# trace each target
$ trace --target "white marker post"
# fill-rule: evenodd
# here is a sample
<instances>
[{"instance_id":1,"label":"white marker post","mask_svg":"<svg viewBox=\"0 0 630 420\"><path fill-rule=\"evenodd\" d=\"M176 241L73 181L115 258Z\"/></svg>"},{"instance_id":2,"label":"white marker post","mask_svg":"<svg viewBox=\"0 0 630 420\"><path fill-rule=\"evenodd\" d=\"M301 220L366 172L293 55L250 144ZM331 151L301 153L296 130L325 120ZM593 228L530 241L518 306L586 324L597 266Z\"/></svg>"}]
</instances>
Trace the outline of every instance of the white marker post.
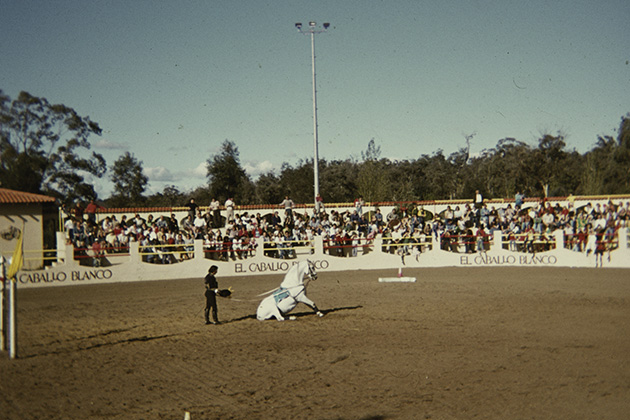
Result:
<instances>
[{"instance_id":1,"label":"white marker post","mask_svg":"<svg viewBox=\"0 0 630 420\"><path fill-rule=\"evenodd\" d=\"M0 351L6 351L5 328L5 313L4 302L6 286L5 263L5 258L0 254L0 283L1 281L0 290Z\"/></svg>"},{"instance_id":2,"label":"white marker post","mask_svg":"<svg viewBox=\"0 0 630 420\"><path fill-rule=\"evenodd\" d=\"M9 349L9 358L14 360L17 356L17 331L16 310L15 305L17 289L17 273L21 270L23 263L23 247L24 225L19 234L17 244L12 257L8 272L4 277L5 279L5 293L7 293L8 303L8 323L7 327L8 333L7 337ZM8 281L8 291L6 287Z\"/></svg>"},{"instance_id":3,"label":"white marker post","mask_svg":"<svg viewBox=\"0 0 630 420\"><path fill-rule=\"evenodd\" d=\"M416 278L414 277L403 277L402 272L402 268L399 268L397 277L391 277L379 278L379 282L416 282Z\"/></svg>"},{"instance_id":4,"label":"white marker post","mask_svg":"<svg viewBox=\"0 0 630 420\"><path fill-rule=\"evenodd\" d=\"M379 282L385 283L386 282L416 282L416 278L414 277L392 277L388 278L379 278Z\"/></svg>"},{"instance_id":5,"label":"white marker post","mask_svg":"<svg viewBox=\"0 0 630 420\"><path fill-rule=\"evenodd\" d=\"M17 326L16 317L15 302L16 290L17 288L15 279L8 279L8 334L9 354L9 358L13 359L17 358Z\"/></svg>"}]
</instances>

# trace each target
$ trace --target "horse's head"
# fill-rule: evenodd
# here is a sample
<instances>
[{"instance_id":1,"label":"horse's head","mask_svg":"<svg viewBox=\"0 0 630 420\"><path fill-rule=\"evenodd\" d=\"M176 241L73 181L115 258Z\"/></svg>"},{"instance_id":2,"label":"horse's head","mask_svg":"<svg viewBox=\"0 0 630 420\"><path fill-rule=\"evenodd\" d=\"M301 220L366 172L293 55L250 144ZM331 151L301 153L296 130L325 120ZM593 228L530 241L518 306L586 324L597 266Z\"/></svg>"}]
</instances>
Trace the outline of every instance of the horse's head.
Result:
<instances>
[{"instance_id":1,"label":"horse's head","mask_svg":"<svg viewBox=\"0 0 630 420\"><path fill-rule=\"evenodd\" d=\"M280 287L289 289L290 288L299 286L303 285L305 279L313 280L317 279L317 273L315 269L315 265L311 261L305 260L307 261L301 261L293 265L286 274L282 283L281 283Z\"/></svg>"}]
</instances>

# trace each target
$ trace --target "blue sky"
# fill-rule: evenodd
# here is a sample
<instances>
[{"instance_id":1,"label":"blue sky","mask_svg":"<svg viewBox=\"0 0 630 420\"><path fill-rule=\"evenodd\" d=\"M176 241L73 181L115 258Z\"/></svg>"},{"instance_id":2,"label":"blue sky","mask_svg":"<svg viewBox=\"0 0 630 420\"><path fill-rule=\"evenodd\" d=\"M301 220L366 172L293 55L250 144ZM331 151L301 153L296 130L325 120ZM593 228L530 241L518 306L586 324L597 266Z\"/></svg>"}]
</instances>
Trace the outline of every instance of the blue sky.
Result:
<instances>
[{"instance_id":1,"label":"blue sky","mask_svg":"<svg viewBox=\"0 0 630 420\"><path fill-rule=\"evenodd\" d=\"M630 112L630 4L627 0L435 1L283 1L145 1L141 0L57 1L0 0L0 88L14 99L21 90L73 108L101 125L103 136L92 138L94 150L103 154L110 165L127 150L140 160L150 180L149 192L159 192L168 184L185 191L207 183L205 164L227 138L238 146L242 166L253 176L280 168L284 161L293 166L313 156L311 61L310 38L295 31L294 22L331 22L329 32L316 35L319 142L320 158L329 160L359 159L373 137L384 158L413 159L442 149L447 156L465 145L465 136L475 133L471 145L473 154L495 146L500 139L511 136L535 146L542 133L565 133L569 148L583 153L594 147L598 135L615 135L622 116ZM101 196L110 195L111 181L104 179L94 181Z\"/></svg>"}]
</instances>

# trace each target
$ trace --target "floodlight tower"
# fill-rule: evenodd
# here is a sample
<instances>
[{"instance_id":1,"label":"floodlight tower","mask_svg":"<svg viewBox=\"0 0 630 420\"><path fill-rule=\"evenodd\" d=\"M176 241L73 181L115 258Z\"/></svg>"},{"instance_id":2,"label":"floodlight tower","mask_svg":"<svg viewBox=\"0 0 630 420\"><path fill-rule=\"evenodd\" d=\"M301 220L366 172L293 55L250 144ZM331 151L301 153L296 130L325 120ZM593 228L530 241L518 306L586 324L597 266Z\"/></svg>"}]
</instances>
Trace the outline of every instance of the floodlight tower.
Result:
<instances>
[{"instance_id":1,"label":"floodlight tower","mask_svg":"<svg viewBox=\"0 0 630 420\"><path fill-rule=\"evenodd\" d=\"M319 204L317 197L319 194L319 176L318 163L319 159L318 146L318 134L317 111L317 100L316 77L315 52L315 34L327 32L330 25L330 23L326 22L320 27L317 26L316 22L310 21L304 29L301 22L295 23L295 26L298 31L303 34L310 34L311 41L312 63L312 79L313 101L313 113L314 135L314 200L316 213L319 213Z\"/></svg>"}]
</instances>

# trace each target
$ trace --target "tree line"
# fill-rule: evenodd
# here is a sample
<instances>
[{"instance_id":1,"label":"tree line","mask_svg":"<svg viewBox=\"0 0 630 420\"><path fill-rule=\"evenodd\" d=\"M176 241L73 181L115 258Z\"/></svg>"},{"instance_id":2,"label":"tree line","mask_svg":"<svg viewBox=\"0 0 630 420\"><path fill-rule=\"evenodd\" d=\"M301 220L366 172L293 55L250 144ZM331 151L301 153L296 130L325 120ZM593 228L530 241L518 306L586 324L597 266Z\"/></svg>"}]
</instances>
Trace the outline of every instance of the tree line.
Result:
<instances>
[{"instance_id":1,"label":"tree line","mask_svg":"<svg viewBox=\"0 0 630 420\"><path fill-rule=\"evenodd\" d=\"M288 195L297 203L312 203L314 195L313 159L300 160L294 166L284 162L279 172L270 171L253 180L242 167L237 145L226 138L219 153L207 159L207 184L189 191L182 191L175 185L166 186L161 193L145 195L149 180L143 173L142 162L127 151L108 168L104 156L91 151L90 137L102 135L101 127L87 117L81 117L70 107L54 104L22 91L14 101L0 90L0 187L55 196L66 206L81 201L99 200L108 207L163 206L179 206L193 198L200 203L207 203L211 197L223 201L232 197L239 205L279 203ZM382 159L380 148L372 138L359 159L319 161L320 193L325 203L349 202L360 196L367 202L388 202L451 199L472 199L477 189L486 197L504 198L512 197L519 191L530 197L623 194L630 193L630 112L622 117L616 136L599 135L591 151L581 154L569 147L563 133L542 134L535 147L515 138L501 138L495 146L476 155L470 155L470 145L473 135L465 136L465 144L457 151L447 156L441 150L404 160ZM100 178L107 175L115 187L110 197L99 197L89 181L90 176Z\"/></svg>"}]
</instances>

